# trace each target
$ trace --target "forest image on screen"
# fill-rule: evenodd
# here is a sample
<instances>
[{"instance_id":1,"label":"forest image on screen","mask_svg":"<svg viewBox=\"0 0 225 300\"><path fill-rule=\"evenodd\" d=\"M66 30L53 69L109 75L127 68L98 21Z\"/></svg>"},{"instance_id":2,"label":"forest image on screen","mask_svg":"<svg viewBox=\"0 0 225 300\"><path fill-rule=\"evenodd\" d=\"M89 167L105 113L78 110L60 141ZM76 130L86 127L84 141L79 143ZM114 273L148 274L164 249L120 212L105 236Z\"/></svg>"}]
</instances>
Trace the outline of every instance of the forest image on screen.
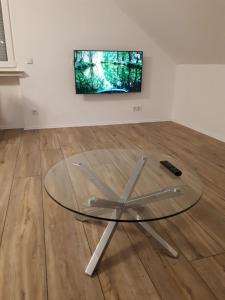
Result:
<instances>
[{"instance_id":1,"label":"forest image on screen","mask_svg":"<svg viewBox=\"0 0 225 300\"><path fill-rule=\"evenodd\" d=\"M132 92L141 92L142 70L142 61L143 51L92 51L76 50L74 53L75 80L76 84L76 91L78 94L101 93L110 93L119 92L123 93Z\"/></svg>"}]
</instances>

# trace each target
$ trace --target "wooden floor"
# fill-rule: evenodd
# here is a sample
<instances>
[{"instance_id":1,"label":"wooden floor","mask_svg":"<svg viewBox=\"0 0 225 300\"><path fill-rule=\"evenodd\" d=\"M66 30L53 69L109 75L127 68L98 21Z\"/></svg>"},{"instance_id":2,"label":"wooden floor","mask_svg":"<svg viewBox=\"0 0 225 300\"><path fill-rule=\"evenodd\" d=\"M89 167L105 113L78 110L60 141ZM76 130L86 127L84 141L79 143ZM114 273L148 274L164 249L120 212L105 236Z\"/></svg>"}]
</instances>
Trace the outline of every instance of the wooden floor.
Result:
<instances>
[{"instance_id":1,"label":"wooden floor","mask_svg":"<svg viewBox=\"0 0 225 300\"><path fill-rule=\"evenodd\" d=\"M225 299L225 144L172 122L92 127L53 129L35 131L7 130L0 133L0 288L0 300L15 300L19 299L38 300L46 299L57 300L85 299L90 300L113 299L132 300L153 299L182 300L191 299L202 300ZM145 236L132 224L121 224L116 232L96 275L92 278L85 275L84 270L106 224L102 222L81 223L75 220L73 214L59 206L48 197L43 186L43 178L50 167L64 157L86 150L112 147L137 148L148 150L158 150L178 158L190 165L199 174L204 186L204 194L200 203L188 212L170 219L154 222L153 227L181 253L178 259L169 258L158 244Z\"/></svg>"}]
</instances>

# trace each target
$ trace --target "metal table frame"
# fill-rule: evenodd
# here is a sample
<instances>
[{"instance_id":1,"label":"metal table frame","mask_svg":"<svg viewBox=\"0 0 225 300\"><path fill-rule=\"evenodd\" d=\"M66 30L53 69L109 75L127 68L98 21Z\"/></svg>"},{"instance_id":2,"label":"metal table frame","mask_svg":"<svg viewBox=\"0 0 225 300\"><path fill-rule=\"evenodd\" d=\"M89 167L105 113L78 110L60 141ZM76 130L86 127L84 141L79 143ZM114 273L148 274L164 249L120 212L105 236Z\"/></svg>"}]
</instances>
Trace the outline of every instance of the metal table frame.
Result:
<instances>
[{"instance_id":1,"label":"metal table frame","mask_svg":"<svg viewBox=\"0 0 225 300\"><path fill-rule=\"evenodd\" d=\"M139 222L135 220L135 224L141 226L145 231L159 242L168 252L173 257L177 257L178 253L172 246L159 235L156 232L148 223L140 221L142 220L140 213L137 213L136 209L138 205L147 203L145 201L158 201L170 197L178 196L182 191L182 186L178 187L169 187L156 192L134 198L130 198L135 186L147 160L147 157L142 157L136 164L131 175L128 180L121 195L118 195L104 182L86 165L82 163L74 163L73 165L77 166L87 178L101 190L101 192L109 199L92 198L88 200L87 205L94 208L95 206L95 212L99 210L99 216L101 212L100 208L113 208L114 210L111 216L112 219L116 219L116 221L110 221L105 229L99 242L86 268L85 273L90 276L93 275L105 252L113 236L122 215L125 211L137 218ZM76 216L77 220L84 221L89 218L93 218L90 213L90 216Z\"/></svg>"}]
</instances>

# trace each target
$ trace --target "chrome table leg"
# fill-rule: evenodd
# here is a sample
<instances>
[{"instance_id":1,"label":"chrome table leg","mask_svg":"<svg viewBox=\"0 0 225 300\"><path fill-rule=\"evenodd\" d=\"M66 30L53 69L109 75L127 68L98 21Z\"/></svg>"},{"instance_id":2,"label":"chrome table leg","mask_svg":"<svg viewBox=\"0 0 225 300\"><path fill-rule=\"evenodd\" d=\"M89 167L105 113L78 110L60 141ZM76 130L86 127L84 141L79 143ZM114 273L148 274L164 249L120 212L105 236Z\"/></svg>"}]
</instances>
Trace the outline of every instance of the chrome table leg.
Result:
<instances>
[{"instance_id":1,"label":"chrome table leg","mask_svg":"<svg viewBox=\"0 0 225 300\"><path fill-rule=\"evenodd\" d=\"M90 276L92 276L94 272L101 260L107 248L108 244L109 244L114 233L117 227L118 223L119 222L110 221L105 229L101 238L90 260L86 268L85 273Z\"/></svg>"},{"instance_id":2,"label":"chrome table leg","mask_svg":"<svg viewBox=\"0 0 225 300\"><path fill-rule=\"evenodd\" d=\"M146 233L154 238L159 243L168 251L170 255L176 258L179 255L177 251L165 240L146 222L140 222L136 223L136 225L140 230L140 227L144 229ZM137 219L138 220L142 219L141 218L140 214L133 208L130 208L129 211L130 214L135 217L136 215Z\"/></svg>"},{"instance_id":3,"label":"chrome table leg","mask_svg":"<svg viewBox=\"0 0 225 300\"><path fill-rule=\"evenodd\" d=\"M93 254L85 271L89 276L92 276L95 270L100 262L115 231L119 221L110 221L105 229L101 238ZM132 192L135 186L147 159L143 157L136 164L132 173L128 180L120 197L121 203L125 204ZM90 180L102 190L102 192L108 196L114 196L117 198L118 196L95 174L88 168L82 164L74 164L80 167L83 172L88 176ZM119 220L123 212L123 205L121 208L115 209L112 215L112 219L117 219Z\"/></svg>"},{"instance_id":4,"label":"chrome table leg","mask_svg":"<svg viewBox=\"0 0 225 300\"><path fill-rule=\"evenodd\" d=\"M148 234L150 235L168 251L170 255L176 258L177 256L178 258L178 252L166 241L147 223L145 222L138 222L138 224L135 224L141 226L147 233Z\"/></svg>"}]
</instances>

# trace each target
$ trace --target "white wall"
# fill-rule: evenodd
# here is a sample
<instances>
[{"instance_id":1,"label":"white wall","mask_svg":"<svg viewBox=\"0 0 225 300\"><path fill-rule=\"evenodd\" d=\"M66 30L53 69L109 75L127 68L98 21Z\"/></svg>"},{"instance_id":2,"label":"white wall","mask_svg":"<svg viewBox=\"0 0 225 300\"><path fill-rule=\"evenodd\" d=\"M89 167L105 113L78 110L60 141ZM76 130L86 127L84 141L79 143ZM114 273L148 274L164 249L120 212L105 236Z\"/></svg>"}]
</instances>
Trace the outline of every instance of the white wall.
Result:
<instances>
[{"instance_id":1,"label":"white wall","mask_svg":"<svg viewBox=\"0 0 225 300\"><path fill-rule=\"evenodd\" d=\"M133 21L140 25L147 34L171 56L176 63L187 64L214 64L225 63L225 40L224 36L225 20L225 0L135 0L114 0L124 11L128 15L133 19Z\"/></svg>"},{"instance_id":2,"label":"white wall","mask_svg":"<svg viewBox=\"0 0 225 300\"><path fill-rule=\"evenodd\" d=\"M21 96L21 89L19 84L19 80L18 78L10 77L0 77L0 129L7 128L23 128L24 123L23 120L23 104L22 102L23 100Z\"/></svg>"},{"instance_id":3,"label":"white wall","mask_svg":"<svg viewBox=\"0 0 225 300\"><path fill-rule=\"evenodd\" d=\"M32 128L75 126L93 124L107 124L146 121L160 121L173 119L177 122L217 138L225 141L225 83L225 65L177 65L176 70L175 92L173 96L174 84L175 66L169 57L151 39L150 33L138 26L132 16L128 17L123 5L121 11L118 5L121 0L64 0L22 0L18 1L9 0L10 4L15 48L17 63L26 71L26 78L19 80L15 78L0 78L0 127L7 128L19 127ZM84 96L75 94L72 58L72 49L117 49L126 50L139 49L144 51L143 91L139 94L94 95ZM132 109L133 105L142 105L142 112L133 113ZM26 64L26 60L31 57L35 60L33 65ZM37 109L40 113L36 116L31 114L32 109Z\"/></svg>"},{"instance_id":4,"label":"white wall","mask_svg":"<svg viewBox=\"0 0 225 300\"><path fill-rule=\"evenodd\" d=\"M173 108L173 120L201 132L221 140L225 142L225 65L179 65L176 70L175 93Z\"/></svg>"},{"instance_id":5,"label":"white wall","mask_svg":"<svg viewBox=\"0 0 225 300\"><path fill-rule=\"evenodd\" d=\"M20 81L24 104L24 118L25 128L34 128L72 126L94 124L107 124L146 121L158 121L171 119L171 108L173 96L175 66L169 57L132 21L117 7L113 0L106 1L102 0L46 0L22 0L18 1L10 0L11 15L14 34L14 38L17 60L28 76ZM72 55L73 49L101 49L144 50L143 92L136 94L92 95L75 95ZM133 105L142 105L142 112L134 113L132 109ZM33 65L26 64L26 60L31 57L35 60ZM40 113L35 116L31 113L31 109L37 109Z\"/></svg>"}]
</instances>

